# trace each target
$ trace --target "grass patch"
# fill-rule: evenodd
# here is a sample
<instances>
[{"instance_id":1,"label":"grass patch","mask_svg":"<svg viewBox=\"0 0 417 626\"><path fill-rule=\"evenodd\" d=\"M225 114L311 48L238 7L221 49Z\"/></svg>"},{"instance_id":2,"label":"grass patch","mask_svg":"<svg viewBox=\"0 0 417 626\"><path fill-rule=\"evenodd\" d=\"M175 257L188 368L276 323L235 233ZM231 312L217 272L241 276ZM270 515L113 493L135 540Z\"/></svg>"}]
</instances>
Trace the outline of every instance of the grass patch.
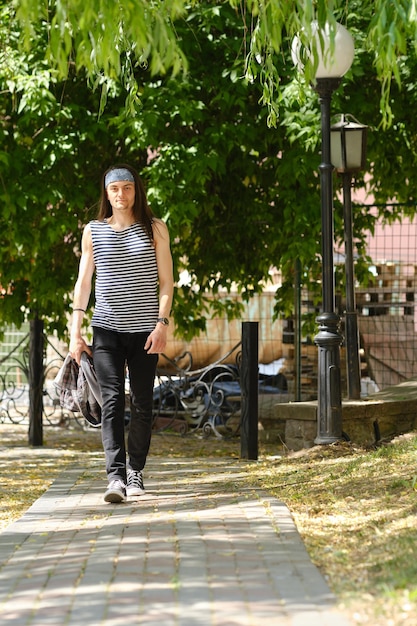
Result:
<instances>
[{"instance_id":1,"label":"grass patch","mask_svg":"<svg viewBox=\"0 0 417 626\"><path fill-rule=\"evenodd\" d=\"M312 559L324 574L334 592L354 616L358 623L393 626L417 624L417 511L416 470L417 434L413 433L396 439L386 445L375 450L366 450L347 443L319 447L291 455L279 461L264 460L250 468L250 481L266 489L286 503L292 512L298 528Z\"/></svg>"}]
</instances>

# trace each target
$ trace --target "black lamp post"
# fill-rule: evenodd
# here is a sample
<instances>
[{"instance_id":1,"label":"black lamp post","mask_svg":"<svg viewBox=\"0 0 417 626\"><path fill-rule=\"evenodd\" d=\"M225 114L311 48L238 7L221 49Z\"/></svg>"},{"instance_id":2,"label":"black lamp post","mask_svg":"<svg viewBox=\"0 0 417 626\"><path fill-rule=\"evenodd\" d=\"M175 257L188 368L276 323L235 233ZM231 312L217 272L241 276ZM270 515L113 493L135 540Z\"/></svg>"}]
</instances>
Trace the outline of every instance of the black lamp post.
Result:
<instances>
[{"instance_id":1,"label":"black lamp post","mask_svg":"<svg viewBox=\"0 0 417 626\"><path fill-rule=\"evenodd\" d=\"M346 295L345 326L348 399L360 399L361 386L360 377L359 339L354 285L355 281L354 272L353 247L353 226L351 192L353 173L365 169L366 153L367 127L361 124L351 116L342 114L340 121L331 127L331 161L338 174L342 175L343 185L343 205L345 257Z\"/></svg>"},{"instance_id":2,"label":"black lamp post","mask_svg":"<svg viewBox=\"0 0 417 626\"><path fill-rule=\"evenodd\" d=\"M313 34L315 38L318 61L314 87L319 96L321 112L321 124L322 162L319 167L321 186L322 258L322 288L323 312L316 318L320 329L314 339L318 349L318 411L317 415L318 425L316 444L330 444L343 438L340 363L340 347L342 340L339 330L340 319L335 310L334 283L334 259L333 193L332 168L330 149L330 108L332 93L341 84L341 78L349 69L353 61L354 53L353 38L342 25L337 24L332 44L330 36L330 26L320 32L318 26L314 23ZM300 67L301 59L314 55L312 50L301 50L300 38L293 39L292 50L293 61Z\"/></svg>"}]
</instances>

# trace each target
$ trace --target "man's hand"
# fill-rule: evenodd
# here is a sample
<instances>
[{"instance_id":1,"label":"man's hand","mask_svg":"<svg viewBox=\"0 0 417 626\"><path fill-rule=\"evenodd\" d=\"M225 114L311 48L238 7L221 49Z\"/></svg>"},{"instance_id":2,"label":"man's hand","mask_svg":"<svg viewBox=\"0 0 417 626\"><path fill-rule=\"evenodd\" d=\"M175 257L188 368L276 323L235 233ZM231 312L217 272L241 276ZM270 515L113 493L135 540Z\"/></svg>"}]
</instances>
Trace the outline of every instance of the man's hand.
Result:
<instances>
[{"instance_id":1,"label":"man's hand","mask_svg":"<svg viewBox=\"0 0 417 626\"><path fill-rule=\"evenodd\" d=\"M149 335L146 342L144 347L145 351L149 354L158 354L163 352L166 346L167 340L167 327L161 323L157 323L155 328Z\"/></svg>"},{"instance_id":2,"label":"man's hand","mask_svg":"<svg viewBox=\"0 0 417 626\"><path fill-rule=\"evenodd\" d=\"M86 352L92 358L92 350L81 336L76 338L71 338L69 349L70 354L72 358L76 361L78 365L80 365L82 352Z\"/></svg>"}]
</instances>

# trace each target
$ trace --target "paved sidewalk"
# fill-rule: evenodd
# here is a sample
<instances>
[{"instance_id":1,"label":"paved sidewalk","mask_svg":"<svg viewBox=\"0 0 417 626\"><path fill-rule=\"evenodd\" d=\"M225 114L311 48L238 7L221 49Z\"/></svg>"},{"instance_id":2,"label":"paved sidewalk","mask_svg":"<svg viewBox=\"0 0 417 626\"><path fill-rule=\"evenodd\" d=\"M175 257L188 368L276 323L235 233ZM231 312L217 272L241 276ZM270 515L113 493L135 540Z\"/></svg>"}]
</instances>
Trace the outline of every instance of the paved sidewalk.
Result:
<instances>
[{"instance_id":1,"label":"paved sidewalk","mask_svg":"<svg viewBox=\"0 0 417 626\"><path fill-rule=\"evenodd\" d=\"M203 466L190 459L167 459L149 458L145 473L146 495L118 505L103 503L106 482L101 461L84 468L68 469L25 514L0 534L0 621L2 625L31 626L131 626L141 625L180 626L348 626L348 619L337 610L335 600L322 576L310 561L286 505L265 493L246 486L244 462L204 458Z\"/></svg>"}]
</instances>

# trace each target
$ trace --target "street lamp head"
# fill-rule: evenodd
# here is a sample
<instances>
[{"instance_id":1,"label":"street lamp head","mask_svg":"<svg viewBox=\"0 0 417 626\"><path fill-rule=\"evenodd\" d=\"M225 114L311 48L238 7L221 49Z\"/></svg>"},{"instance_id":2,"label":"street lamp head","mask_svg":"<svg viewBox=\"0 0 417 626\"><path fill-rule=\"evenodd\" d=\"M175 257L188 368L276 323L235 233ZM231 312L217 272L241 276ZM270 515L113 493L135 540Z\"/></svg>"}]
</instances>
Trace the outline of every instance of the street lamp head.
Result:
<instances>
[{"instance_id":1,"label":"street lamp head","mask_svg":"<svg viewBox=\"0 0 417 626\"><path fill-rule=\"evenodd\" d=\"M338 173L342 173L353 172L365 169L366 163L367 126L360 123L352 116L342 114L339 122L331 126L331 162Z\"/></svg>"},{"instance_id":2,"label":"street lamp head","mask_svg":"<svg viewBox=\"0 0 417 626\"><path fill-rule=\"evenodd\" d=\"M308 62L313 62L316 54L317 60L317 67L315 73L315 79L324 79L341 78L351 67L354 57L354 44L353 37L343 25L336 23L334 35L334 40L332 41L330 25L327 22L324 28L319 28L318 22L314 21L311 26L312 39L314 40L315 46L311 42L306 46L302 41L302 37L296 35L292 42L291 51L292 59L295 66L302 71ZM313 49L315 47L316 52L314 56Z\"/></svg>"}]
</instances>

